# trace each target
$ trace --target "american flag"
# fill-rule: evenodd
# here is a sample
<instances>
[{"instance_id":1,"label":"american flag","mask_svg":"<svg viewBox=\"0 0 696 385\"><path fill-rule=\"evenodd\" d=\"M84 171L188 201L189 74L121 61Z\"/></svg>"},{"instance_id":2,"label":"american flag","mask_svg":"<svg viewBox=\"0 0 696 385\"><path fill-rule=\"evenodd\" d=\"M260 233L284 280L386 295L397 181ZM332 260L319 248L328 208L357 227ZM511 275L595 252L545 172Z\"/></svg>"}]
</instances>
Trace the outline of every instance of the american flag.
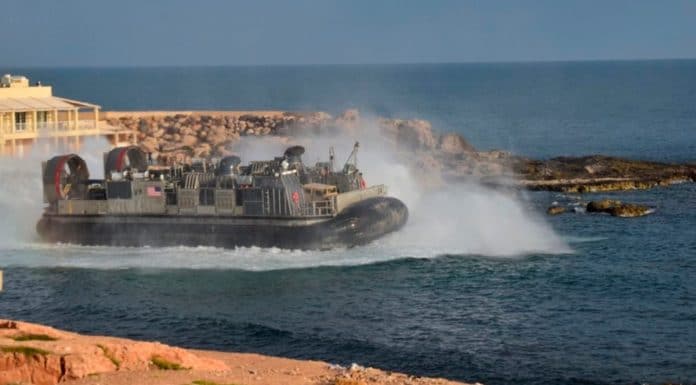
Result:
<instances>
[{"instance_id":1,"label":"american flag","mask_svg":"<svg viewBox=\"0 0 696 385\"><path fill-rule=\"evenodd\" d=\"M161 197L162 195L162 191L161 187L157 186L148 186L146 192L147 190L147 196L150 197Z\"/></svg>"}]
</instances>

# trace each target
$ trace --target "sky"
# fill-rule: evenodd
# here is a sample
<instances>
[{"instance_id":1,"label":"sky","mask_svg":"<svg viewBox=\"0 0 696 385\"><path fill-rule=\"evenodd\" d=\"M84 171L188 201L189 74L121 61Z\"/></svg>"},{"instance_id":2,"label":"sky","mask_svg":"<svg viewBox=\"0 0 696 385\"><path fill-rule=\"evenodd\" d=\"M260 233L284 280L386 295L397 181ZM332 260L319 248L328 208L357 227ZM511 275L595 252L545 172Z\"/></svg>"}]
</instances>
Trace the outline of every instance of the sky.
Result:
<instances>
[{"instance_id":1,"label":"sky","mask_svg":"<svg viewBox=\"0 0 696 385\"><path fill-rule=\"evenodd\" d=\"M548 0L529 1L405 0L187 0L3 0L0 15L0 66L10 67L37 66L147 66L419 63L656 59L669 58L696 58L696 1L660 0Z\"/></svg>"}]
</instances>

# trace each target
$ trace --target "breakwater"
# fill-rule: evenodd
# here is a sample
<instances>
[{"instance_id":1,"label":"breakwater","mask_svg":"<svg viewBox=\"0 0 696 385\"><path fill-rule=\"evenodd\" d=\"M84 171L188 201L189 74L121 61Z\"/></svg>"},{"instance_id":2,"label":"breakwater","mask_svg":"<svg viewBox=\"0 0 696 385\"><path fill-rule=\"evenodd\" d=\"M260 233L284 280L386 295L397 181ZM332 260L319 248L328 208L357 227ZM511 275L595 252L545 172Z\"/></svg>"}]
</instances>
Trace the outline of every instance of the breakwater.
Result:
<instances>
[{"instance_id":1,"label":"breakwater","mask_svg":"<svg viewBox=\"0 0 696 385\"><path fill-rule=\"evenodd\" d=\"M380 146L389 146L399 155L399 159L416 173L427 176L434 186L449 181L476 179L488 184L512 184L534 190L546 190L578 193L623 190L644 189L684 182L696 182L696 164L673 164L595 155L580 157L559 157L548 159L533 159L498 150L477 150L459 133L440 133L429 121L417 119L365 118L356 110L347 110L336 116L323 112L248 111L167 111L109 112L104 115L108 124L133 133L141 147L162 163L189 162L194 158L219 157L232 154L232 147L244 137L281 139L287 141L322 135L356 139L364 137L378 138Z\"/></svg>"}]
</instances>

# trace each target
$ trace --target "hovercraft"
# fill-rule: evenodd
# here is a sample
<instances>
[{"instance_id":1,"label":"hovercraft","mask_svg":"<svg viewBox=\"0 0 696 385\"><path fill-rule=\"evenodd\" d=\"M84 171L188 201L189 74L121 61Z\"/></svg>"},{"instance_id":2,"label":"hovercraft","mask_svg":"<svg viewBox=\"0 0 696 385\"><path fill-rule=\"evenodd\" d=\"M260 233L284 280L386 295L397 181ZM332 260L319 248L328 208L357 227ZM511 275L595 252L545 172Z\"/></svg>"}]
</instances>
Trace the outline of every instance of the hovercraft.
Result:
<instances>
[{"instance_id":1,"label":"hovercraft","mask_svg":"<svg viewBox=\"0 0 696 385\"><path fill-rule=\"evenodd\" d=\"M332 149L329 162L320 162L308 168L302 161L303 146L289 147L283 155L272 160L253 161L243 166L240 157L230 156L219 159L198 160L189 164L157 165L137 146L118 147L104 154L104 179L90 179L87 164L76 154L57 155L42 164L45 209L36 230L44 241L90 245L139 246L210 246L227 248L256 246L290 249L326 249L362 245L399 229L407 222L408 208L399 200L387 195L387 187L383 185L367 186L356 164L357 142L353 152L341 170L335 172Z\"/></svg>"}]
</instances>

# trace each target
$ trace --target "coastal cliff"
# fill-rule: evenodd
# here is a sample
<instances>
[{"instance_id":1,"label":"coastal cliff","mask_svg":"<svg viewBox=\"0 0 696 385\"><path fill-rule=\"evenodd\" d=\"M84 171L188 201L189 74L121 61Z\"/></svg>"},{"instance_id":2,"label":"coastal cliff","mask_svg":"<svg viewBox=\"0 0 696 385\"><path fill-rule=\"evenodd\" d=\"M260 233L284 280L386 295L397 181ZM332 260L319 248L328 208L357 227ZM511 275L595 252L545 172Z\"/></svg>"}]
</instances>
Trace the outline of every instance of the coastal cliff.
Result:
<instances>
[{"instance_id":1,"label":"coastal cliff","mask_svg":"<svg viewBox=\"0 0 696 385\"><path fill-rule=\"evenodd\" d=\"M417 173L425 175L435 184L463 180L476 179L485 183L513 185L533 190L546 190L579 193L621 190L644 189L684 182L696 182L696 164L670 164L597 155L578 157L560 157L544 160L532 159L501 151L479 151L458 133L438 133L428 121L416 119L362 118L358 110L348 110L335 117L324 112L236 111L109 112L104 115L108 123L123 130L135 132L139 146L163 162L190 162L192 158L201 158L230 155L230 148L243 137L273 137L289 142L296 137L323 135L342 135L355 138L366 130L374 131L399 154L400 159Z\"/></svg>"},{"instance_id":2,"label":"coastal cliff","mask_svg":"<svg viewBox=\"0 0 696 385\"><path fill-rule=\"evenodd\" d=\"M0 319L0 384L54 385L58 383L88 385L134 385L141 384L156 385L175 384L208 385L239 384L330 385L366 385L389 384L420 385L456 385L461 383L440 379L416 377L353 365L347 368L318 361L304 361L250 354L189 350L170 346L155 342L144 342L112 337L82 335L31 323Z\"/></svg>"}]
</instances>

